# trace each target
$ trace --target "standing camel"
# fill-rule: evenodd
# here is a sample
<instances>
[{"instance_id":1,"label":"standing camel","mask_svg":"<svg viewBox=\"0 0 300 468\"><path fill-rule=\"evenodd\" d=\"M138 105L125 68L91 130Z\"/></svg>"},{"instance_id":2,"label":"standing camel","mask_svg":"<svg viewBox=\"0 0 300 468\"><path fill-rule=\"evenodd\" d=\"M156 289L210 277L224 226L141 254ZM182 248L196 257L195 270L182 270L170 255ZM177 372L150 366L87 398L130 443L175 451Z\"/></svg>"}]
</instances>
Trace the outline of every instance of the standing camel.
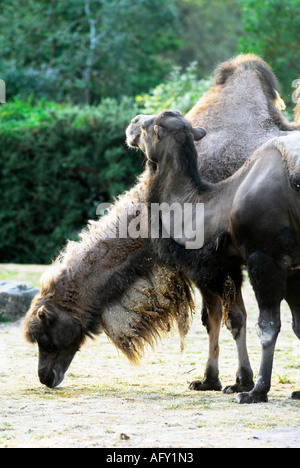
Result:
<instances>
[{"instance_id":1,"label":"standing camel","mask_svg":"<svg viewBox=\"0 0 300 468\"><path fill-rule=\"evenodd\" d=\"M222 64L215 70L213 86L207 91L190 112L186 116L193 126L203 126L207 131L207 135L195 143L198 155L198 168L203 179L210 182L218 182L234 174L253 153L259 147L272 138L283 135L288 131L297 130L296 126L289 123L283 118L279 108L282 104L277 91L278 87L276 80L272 72L265 62L255 55L249 54L239 56ZM204 378L191 383L190 388L194 390L221 390L218 361L219 353L219 336L223 313L221 297L220 296L202 288L202 320L207 329L209 337L209 355L206 367ZM239 392L254 385L246 347L246 312L240 287L237 287L235 303L230 311L228 316L227 325L236 341L239 361L235 384L225 388L224 392L230 393ZM133 120L127 133L127 141L130 146L138 146L140 134L139 116Z\"/></svg>"},{"instance_id":2,"label":"standing camel","mask_svg":"<svg viewBox=\"0 0 300 468\"><path fill-rule=\"evenodd\" d=\"M257 328L262 343L262 357L260 370L254 389L249 392L241 393L237 398L238 403L251 403L266 402L270 386L275 345L280 329L280 305L283 299L287 300L293 316L293 330L300 339L300 272L300 132L286 132L286 136L276 137L258 149L250 159L232 176L224 181L214 184L203 181L197 170L197 153L194 142L202 139L205 133L201 127L194 127L177 111L165 111L157 116L138 116L134 122L134 132L139 120L141 131L137 143L146 156L150 164L156 166L156 176L152 179L148 202L150 210L157 204L179 205L185 209L190 204L194 209L190 223L195 225L195 232L204 228L203 249L191 250L185 248L188 242L183 232L174 236L174 226L170 227L171 243L165 241L161 234L153 243L158 251L163 251L163 259L177 262L180 268L185 269L200 290L209 290L223 299L228 275L235 281L233 289L240 288L239 272L242 265L246 264L259 307L260 313ZM196 204L204 204L204 214L197 220ZM214 244L216 233L223 237L221 244ZM293 397L298 398L300 392L294 392ZM223 235L228 232L231 238ZM160 219L161 229L164 222ZM130 125L127 131L130 136Z\"/></svg>"},{"instance_id":3,"label":"standing camel","mask_svg":"<svg viewBox=\"0 0 300 468\"><path fill-rule=\"evenodd\" d=\"M141 238L121 238L118 234L118 226L138 219L146 201L149 184L154 174L150 167L141 177L139 183L126 194L118 199L110 213L98 221L93 222L83 231L79 242L69 242L47 274L42 277L40 292L34 300L25 320L24 329L28 341L39 343L39 375L42 382L49 386L59 385L76 352L88 336L93 336L103 331L108 335L113 343L133 361L138 361L146 343L152 344L155 338L177 323L183 338L188 331L193 307L190 282L186 275L167 266L158 264L147 239ZM190 120L201 120L210 133L199 143L198 150L199 165L205 179L215 181L226 177L236 171L259 145L288 128L287 124L276 107L276 81L269 67L259 57L246 55L230 60L217 69L213 86L203 97L189 115ZM207 369L213 369L213 376L207 371L202 382L198 381L191 388L202 390L220 388L218 376L218 339L222 313L222 307L218 296L212 295L204 299L205 309L209 313L203 316L209 333L210 351ZM238 339L239 367L236 384L228 388L228 391L242 391L252 385L252 373L248 359L245 338L245 327L246 315L240 291L231 312L232 321L239 322L242 330L239 334L233 329L234 337ZM245 113L249 118L248 132L244 130L244 146L237 128ZM67 337L63 331L66 322L70 331ZM117 226L117 238L113 238L110 234ZM217 154L221 159L215 164Z\"/></svg>"}]
</instances>

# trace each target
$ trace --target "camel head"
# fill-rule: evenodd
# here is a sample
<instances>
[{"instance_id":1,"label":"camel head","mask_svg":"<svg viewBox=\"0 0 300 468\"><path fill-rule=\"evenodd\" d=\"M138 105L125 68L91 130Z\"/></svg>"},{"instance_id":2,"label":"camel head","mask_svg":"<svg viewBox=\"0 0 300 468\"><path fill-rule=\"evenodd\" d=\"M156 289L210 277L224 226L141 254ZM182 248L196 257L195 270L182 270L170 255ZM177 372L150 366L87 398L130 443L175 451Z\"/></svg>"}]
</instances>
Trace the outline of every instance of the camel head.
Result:
<instances>
[{"instance_id":1,"label":"camel head","mask_svg":"<svg viewBox=\"0 0 300 468\"><path fill-rule=\"evenodd\" d=\"M81 324L68 314L60 311L53 304L49 305L39 293L33 300L30 309L25 318L23 325L23 329L24 335L28 342L38 344L39 350L38 372L41 383L51 388L58 386L63 380L66 372L73 358L83 341L82 330Z\"/></svg>"},{"instance_id":2,"label":"camel head","mask_svg":"<svg viewBox=\"0 0 300 468\"><path fill-rule=\"evenodd\" d=\"M197 141L201 139L206 135L206 131L200 127L193 127L184 117L180 112L167 110L156 116L152 115L139 115L134 118L126 130L127 144L131 147L139 147L149 160L159 165L163 157L166 153L175 155L178 151L185 143L188 137L193 141Z\"/></svg>"}]
</instances>

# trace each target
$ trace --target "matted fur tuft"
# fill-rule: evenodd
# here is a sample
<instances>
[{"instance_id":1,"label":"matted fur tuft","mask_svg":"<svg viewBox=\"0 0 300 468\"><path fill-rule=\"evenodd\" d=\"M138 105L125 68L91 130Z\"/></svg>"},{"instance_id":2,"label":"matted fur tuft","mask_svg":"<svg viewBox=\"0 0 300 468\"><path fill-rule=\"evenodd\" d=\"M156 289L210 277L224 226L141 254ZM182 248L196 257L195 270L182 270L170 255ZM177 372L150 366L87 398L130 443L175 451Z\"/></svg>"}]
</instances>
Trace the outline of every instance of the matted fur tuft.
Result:
<instances>
[{"instance_id":1,"label":"matted fur tuft","mask_svg":"<svg viewBox=\"0 0 300 468\"><path fill-rule=\"evenodd\" d=\"M187 277L182 273L170 273L169 269L156 265L147 279L143 278L137 281L135 285L135 301L132 296L132 292L123 296L120 304L114 304L103 313L104 330L111 341L117 348L121 350L132 363L137 364L144 355L146 345L152 347L175 326L177 325L181 341L181 351L184 347L184 340L190 328L194 306L193 298L191 292L191 285ZM109 320L105 322L109 314Z\"/></svg>"}]
</instances>

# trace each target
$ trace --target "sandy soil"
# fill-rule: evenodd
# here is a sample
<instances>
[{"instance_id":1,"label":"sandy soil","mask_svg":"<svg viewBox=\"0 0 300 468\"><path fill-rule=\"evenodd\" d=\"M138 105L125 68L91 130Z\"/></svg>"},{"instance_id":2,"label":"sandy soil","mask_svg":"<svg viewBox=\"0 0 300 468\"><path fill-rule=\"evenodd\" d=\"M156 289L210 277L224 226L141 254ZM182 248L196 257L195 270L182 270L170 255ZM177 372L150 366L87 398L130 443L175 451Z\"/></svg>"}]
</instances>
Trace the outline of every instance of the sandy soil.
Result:
<instances>
[{"instance_id":1,"label":"sandy soil","mask_svg":"<svg viewBox=\"0 0 300 468\"><path fill-rule=\"evenodd\" d=\"M216 392L199 393L188 390L188 382L202 376L207 355L208 343L205 331L201 324L199 313L195 316L192 328L187 338L185 351L181 356L179 338L175 335L170 335L158 345L155 351L148 350L141 365L134 368L117 352L104 335L86 344L74 359L64 381L58 389L50 390L40 385L37 375L37 348L25 343L20 332L20 323L0 324L0 447L67 447L74 448L91 447L162 448L231 447L235 448L278 447L300 447L300 402L290 400L289 396L293 390L300 389L300 367L299 342L291 329L291 316L286 306L283 307L282 331L278 340L269 404L237 406L232 396ZM221 346L220 369L223 387L234 382L237 363L235 345L229 332L224 327L221 334ZM257 318L257 308L250 286L246 283L244 290L249 316L249 328L248 339L250 356L254 372L258 372L260 357L260 345L254 328Z\"/></svg>"}]
</instances>

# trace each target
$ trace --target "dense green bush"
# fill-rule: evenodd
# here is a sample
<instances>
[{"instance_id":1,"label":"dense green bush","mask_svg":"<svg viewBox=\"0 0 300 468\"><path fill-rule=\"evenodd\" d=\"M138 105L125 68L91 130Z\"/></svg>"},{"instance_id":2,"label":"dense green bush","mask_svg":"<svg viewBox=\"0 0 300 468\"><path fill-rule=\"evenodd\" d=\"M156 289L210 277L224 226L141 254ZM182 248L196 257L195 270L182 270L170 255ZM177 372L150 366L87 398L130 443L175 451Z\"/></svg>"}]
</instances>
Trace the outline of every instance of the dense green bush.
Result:
<instances>
[{"instance_id":1,"label":"dense green bush","mask_svg":"<svg viewBox=\"0 0 300 468\"><path fill-rule=\"evenodd\" d=\"M95 219L97 205L103 201L112 201L114 197L130 187L135 181L136 177L143 169L144 158L136 152L127 148L125 142L125 129L132 117L140 112L149 113L157 113L166 108L176 108L185 113L199 98L209 85L209 80L198 80L196 76L196 64L194 63L185 71L178 67L174 68L167 81L154 89L148 94L135 99L125 97L119 102L111 98L104 99L99 106L78 106L64 105L43 100L37 101L33 97L25 102L16 99L0 107L0 191L1 195L0 220L0 262L37 263L49 263L69 238L75 237L80 229L85 226L88 219Z\"/></svg>"},{"instance_id":2,"label":"dense green bush","mask_svg":"<svg viewBox=\"0 0 300 468\"><path fill-rule=\"evenodd\" d=\"M142 158L125 147L125 129L129 121L138 111L133 99L125 98L119 104L113 99L106 99L98 106L72 107L41 101L34 106L29 101L25 103L18 101L2 106L0 110L0 189L1 197L0 220L0 262L40 263L49 262L57 253L68 238L74 237L80 228L85 225L87 220L96 216L96 207L99 202L109 200L133 184L136 176L142 169Z\"/></svg>"}]
</instances>

